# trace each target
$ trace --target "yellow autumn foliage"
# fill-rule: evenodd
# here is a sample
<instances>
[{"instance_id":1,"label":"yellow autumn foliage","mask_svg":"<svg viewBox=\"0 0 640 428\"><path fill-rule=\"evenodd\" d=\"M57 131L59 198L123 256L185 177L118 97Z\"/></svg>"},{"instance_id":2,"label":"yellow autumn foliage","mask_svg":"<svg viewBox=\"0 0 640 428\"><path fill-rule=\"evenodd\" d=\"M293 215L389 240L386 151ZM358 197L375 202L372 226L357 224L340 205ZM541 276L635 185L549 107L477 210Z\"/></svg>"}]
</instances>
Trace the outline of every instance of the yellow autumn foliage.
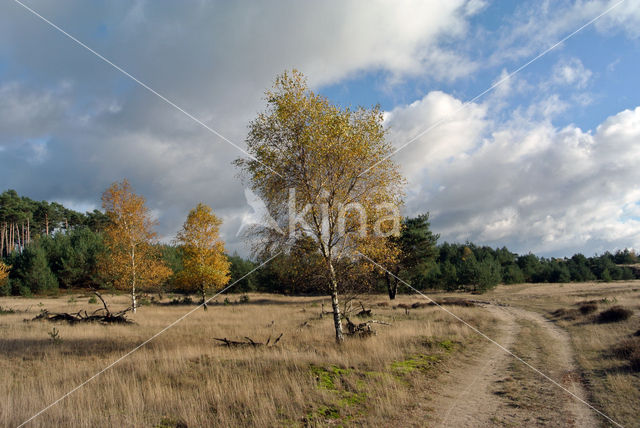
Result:
<instances>
[{"instance_id":1,"label":"yellow autumn foliage","mask_svg":"<svg viewBox=\"0 0 640 428\"><path fill-rule=\"evenodd\" d=\"M213 212L211 208L203 203L199 203L196 208L191 210L182 228L176 236L183 249L183 263L184 269L178 276L178 281L185 288L200 291L204 304L206 297L206 292L210 289L218 290L225 286L230 278L230 263L224 253L224 244L219 235L219 228L222 222Z\"/></svg>"},{"instance_id":2,"label":"yellow autumn foliage","mask_svg":"<svg viewBox=\"0 0 640 428\"><path fill-rule=\"evenodd\" d=\"M104 236L108 251L106 256L101 260L100 267L103 274L112 281L116 288L129 290L131 292L132 306L135 312L136 304L136 293L138 289L147 289L157 286L173 273L162 261L157 245L157 236L153 229L156 223L145 204L145 198L134 193L129 183L126 179L121 183L114 183L102 194L102 205L111 222L105 229Z\"/></svg>"},{"instance_id":3,"label":"yellow autumn foliage","mask_svg":"<svg viewBox=\"0 0 640 428\"><path fill-rule=\"evenodd\" d=\"M331 104L327 98L310 90L303 75L294 69L277 77L273 88L266 92L267 108L250 124L246 150L250 157L236 160L236 165L242 169L252 189L264 202L270 216L279 227L266 227L254 234L259 240L255 248L264 254L290 251L291 243L310 236L322 261L325 290L331 295L337 342L343 341L337 293L346 291L353 284L362 284L366 282L357 278L375 270L375 264L368 263L367 257L383 266L396 262L398 250L388 236L399 231L399 208L402 204L404 180L396 163L392 161L393 145L384 138L383 113L379 107L350 109ZM291 218L291 208L295 209L296 219Z\"/></svg>"},{"instance_id":4,"label":"yellow autumn foliage","mask_svg":"<svg viewBox=\"0 0 640 428\"><path fill-rule=\"evenodd\" d=\"M7 280L8 280L8 276L11 268L12 267L8 265L1 261L0 262L0 286L4 286Z\"/></svg>"}]
</instances>

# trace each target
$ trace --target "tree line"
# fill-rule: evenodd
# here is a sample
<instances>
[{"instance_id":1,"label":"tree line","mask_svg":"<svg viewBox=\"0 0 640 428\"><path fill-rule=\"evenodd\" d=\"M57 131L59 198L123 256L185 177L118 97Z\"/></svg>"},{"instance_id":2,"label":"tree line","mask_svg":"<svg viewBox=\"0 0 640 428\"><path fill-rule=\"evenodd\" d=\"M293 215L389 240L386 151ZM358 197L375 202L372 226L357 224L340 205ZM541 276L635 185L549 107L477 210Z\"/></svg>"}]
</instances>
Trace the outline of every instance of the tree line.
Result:
<instances>
[{"instance_id":1,"label":"tree line","mask_svg":"<svg viewBox=\"0 0 640 428\"><path fill-rule=\"evenodd\" d=\"M224 252L224 245L218 233L221 222L207 205L200 204L190 211L174 245L159 244L154 228L157 223L151 216L143 197L135 193L128 181L119 183L114 183L102 194L102 206L104 210L83 214L68 209L58 203L36 202L11 190L2 193L0 208L0 218L10 221L17 218L31 229L31 234L25 232L23 236L31 238L18 241L5 252L0 262L0 294L7 295L55 294L61 289L119 289L128 291L131 296L131 308L135 311L138 305L137 298L139 291L164 289L199 290L204 303L206 291L210 288L219 288L229 281L229 263ZM44 217L38 216L43 207L55 207Z\"/></svg>"},{"instance_id":2,"label":"tree line","mask_svg":"<svg viewBox=\"0 0 640 428\"><path fill-rule=\"evenodd\" d=\"M485 292L499 284L536 283L557 283L640 279L640 269L632 266L640 262L638 256L631 250L626 249L587 257L582 254L576 254L569 258L544 258L530 253L521 255L507 249L476 245L472 243L437 243L439 236L430 230L429 213L410 218L404 218L400 236L391 238L401 249L401 256L387 267L387 272L373 272L365 278L360 278L360 290L369 290L388 293L392 300L401 286L406 291L411 291L402 284L406 283L419 290L437 289L455 291ZM258 291L291 294L317 294L322 271L310 242L305 245L298 245L293 253L281 255L259 270L255 277L247 279L237 286L243 291ZM252 269L256 264L236 256L232 267L243 272Z\"/></svg>"},{"instance_id":3,"label":"tree line","mask_svg":"<svg viewBox=\"0 0 640 428\"><path fill-rule=\"evenodd\" d=\"M200 204L191 211L175 244L162 244L156 241L152 220L141 196L136 195L126 180L110 187L103 196L105 211L76 212L56 202L36 201L10 190L0 194L0 222L8 230L20 224L20 237L3 234L5 244L0 265L0 295L56 294L59 290L82 289L126 289L132 292L134 306L136 287L142 291L161 290L169 292L199 292L204 302L206 291L240 279L256 267L268 256L264 253L255 260L224 254L224 245L218 236L220 221L206 205ZM569 258L547 258L529 254L519 255L505 248L494 248L467 243L437 243L439 236L431 231L428 213L403 219L400 235L387 238L401 251L385 263L385 270L371 270L356 276L343 288L355 292L373 291L387 292L392 300L405 281L418 289L464 290L482 292L501 284L628 280L640 278L640 271L633 266L640 261L635 253L627 249L590 257L578 253ZM323 261L312 238L298 239L290 252L279 255L253 275L244 278L235 285L233 291L240 292L256 291L289 294L323 294L324 268ZM137 272L135 268L136 256L139 261Z\"/></svg>"},{"instance_id":4,"label":"tree line","mask_svg":"<svg viewBox=\"0 0 640 428\"><path fill-rule=\"evenodd\" d=\"M638 255L627 249L587 257L578 253L569 258L547 258L529 254L520 255L505 248L494 248L467 243L437 243L439 236L431 231L428 213L403 220L400 236L391 238L401 248L401 256L387 266L388 272L373 271L368 275L358 278L359 286L352 284L351 290L386 292L393 299L405 280L417 289L465 290L483 292L499 284L544 283L627 280L640 278L640 271L632 265L639 263ZM110 216L99 210L84 214L73 211L58 203L35 202L10 190L0 195L0 219L9 219L17 206L39 209L43 206L54 207L55 213L49 216L49 232L42 217L33 216L35 211L23 210L22 215L31 228L31 240L4 254L0 263L0 295L54 294L61 290L127 288L128 283L116 285L116 278L126 278L128 274L117 270L130 265L131 253L121 252L109 266L104 265L105 256L110 252L107 241L122 232L118 229L110 229ZM144 291L159 290L170 292L198 292L202 295L208 290L202 279L211 278L216 285L240 279L256 267L259 261L224 253L223 243L217 237L217 229L221 223L208 207L200 203L189 215L189 226L178 233L179 241L185 243L165 244L149 241L149 248L137 247L139 259L160 261L163 266L158 276L158 265L145 266L147 273L138 274L139 288ZM291 252L279 255L253 275L244 278L234 286L233 292L255 291L288 294L319 294L324 279L321 260L311 239L300 240ZM212 248L200 265L192 266L197 257L197 246ZM205 228L216 229L216 233L195 234L194 230ZM193 255L185 258L185 252Z\"/></svg>"},{"instance_id":5,"label":"tree line","mask_svg":"<svg viewBox=\"0 0 640 428\"><path fill-rule=\"evenodd\" d=\"M144 238L149 246L112 242L128 235L113 227L109 215L97 210L84 214L73 211L58 203L37 202L10 190L0 194L0 218L10 223L18 217L31 227L30 239L15 245L12 251L4 253L0 267L0 295L27 295L57 292L61 289L127 288L133 272L125 272L131 264L131 253L127 251L115 252L109 248L121 247L138 251L138 256L146 265L136 280L140 289L205 293L207 289L204 279L210 278L214 284L226 284L228 280L236 281L258 266L258 262L235 255L225 255L223 243L217 237L217 229L221 223L207 206L200 204L190 213L187 228L180 231L177 237L185 245L153 243L154 233ZM386 272L374 272L358 278L359 286L352 284L351 290L387 292L392 299L405 281L418 289L466 290L482 292L501 284L628 280L640 278L640 271L631 266L639 262L637 254L627 249L587 257L578 253L569 258L546 258L530 254L519 255L504 248L494 248L467 243L437 243L439 236L430 230L429 214L403 219L400 236L391 238L401 250L401 256L388 264ZM290 253L279 255L254 275L242 279L233 289L238 292L256 291L289 294L317 294L324 279L322 262L311 239L302 239ZM211 248L202 262L196 266L198 246ZM213 230L199 235L193 231L208 227ZM43 206L51 210L47 216L41 216ZM103 263L108 253L114 261L109 264ZM126 193L133 193L127 182ZM110 204L123 206L121 201ZM185 252L192 255L185 259ZM189 266L185 272L185 261Z\"/></svg>"}]
</instances>

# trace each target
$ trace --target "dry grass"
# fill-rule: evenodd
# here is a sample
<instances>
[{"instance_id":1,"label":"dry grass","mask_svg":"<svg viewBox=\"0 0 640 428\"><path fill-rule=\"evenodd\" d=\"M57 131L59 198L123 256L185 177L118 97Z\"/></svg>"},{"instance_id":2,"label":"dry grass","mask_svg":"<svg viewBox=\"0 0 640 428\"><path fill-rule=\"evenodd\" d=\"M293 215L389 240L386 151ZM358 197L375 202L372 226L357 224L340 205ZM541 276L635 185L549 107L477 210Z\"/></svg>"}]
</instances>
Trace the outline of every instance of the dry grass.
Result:
<instances>
[{"instance_id":1,"label":"dry grass","mask_svg":"<svg viewBox=\"0 0 640 428\"><path fill-rule=\"evenodd\" d=\"M531 369L514 359L510 359L509 366L494 393L504 398L510 410L499 419L494 420L495 426L517 426L521 424L528 426L552 426L566 420L566 412L562 402L568 398L558 387L540 376L532 375ZM511 349L515 354L523 357L527 363L543 370L554 378L561 380L562 373L557 371L554 350L557 345L554 339L548 335L540 325L524 318L517 321L520 328L514 345Z\"/></svg>"},{"instance_id":2,"label":"dry grass","mask_svg":"<svg viewBox=\"0 0 640 428\"><path fill-rule=\"evenodd\" d=\"M438 308L396 309L381 296L371 296L366 304L372 307L376 319L392 322L393 326L377 326L378 335L367 339L352 339L340 347L334 345L331 319L319 317L321 298L309 298L251 295L247 304L213 306L207 311L199 310L171 329L35 419L29 426L270 426L281 425L298 426L335 424L385 426L415 405L413 391L433 381L440 361L457 357L456 349L480 346L477 336ZM136 325L73 325L22 321L36 315L42 307L52 311L72 311L100 307L87 303L87 296L73 299L0 299L0 307L14 309L0 316L0 392L0 426L16 426L190 310L193 306L143 306L135 316ZM213 337L242 338L246 336L262 341L281 333L285 333L278 346L265 348L227 348L216 344ZM494 320L481 308L452 306L450 310L483 330L491 330ZM114 309L125 307L128 301L125 296L107 296ZM417 299L400 296L396 303L410 304ZM61 339L53 340L49 334L55 326Z\"/></svg>"}]
</instances>

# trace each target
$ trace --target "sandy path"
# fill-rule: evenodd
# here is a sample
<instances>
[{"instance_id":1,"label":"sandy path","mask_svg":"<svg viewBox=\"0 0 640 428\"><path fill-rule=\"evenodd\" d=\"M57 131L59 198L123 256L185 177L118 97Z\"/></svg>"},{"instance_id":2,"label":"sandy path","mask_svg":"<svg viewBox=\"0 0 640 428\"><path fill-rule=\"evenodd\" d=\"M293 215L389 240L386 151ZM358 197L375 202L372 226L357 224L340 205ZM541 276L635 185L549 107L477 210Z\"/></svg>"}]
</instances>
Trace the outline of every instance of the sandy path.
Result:
<instances>
[{"instance_id":1,"label":"sandy path","mask_svg":"<svg viewBox=\"0 0 640 428\"><path fill-rule=\"evenodd\" d=\"M559 327L539 314L522 309L512 308L508 309L521 319L528 319L537 323L544 328L546 333L557 343L554 349L554 354L559 364L558 368L563 376L552 378L573 394L583 400L589 402L586 392L580 380L579 370L576 363L569 334L563 329ZM598 426L595 412L583 402L563 391L565 402L565 410L577 427L594 427ZM535 367L548 375L544 367Z\"/></svg>"},{"instance_id":2,"label":"sandy path","mask_svg":"<svg viewBox=\"0 0 640 428\"><path fill-rule=\"evenodd\" d=\"M476 426L474 427L492 426L493 417L498 411L499 399L491 390L492 384L499 380L508 367L507 355L503 350L488 342L484 352L465 361L460 361L450 369L444 379L442 391L436 397L431 406L435 411L434 420L430 425L443 427L448 426L453 427ZM500 307L488 306L495 316L502 321L500 333L494 340L507 348L513 345L518 328L517 324L513 321L513 316Z\"/></svg>"},{"instance_id":3,"label":"sandy path","mask_svg":"<svg viewBox=\"0 0 640 428\"><path fill-rule=\"evenodd\" d=\"M442 382L429 406L434 412L427 423L431 426L444 427L533 426L562 426L595 427L597 424L594 411L530 369L522 366L516 359L494 344L487 342L484 352L457 363L442 378ZM527 347L528 356L522 355L528 362L545 373L582 399L586 397L584 389L579 381L568 334L536 313L513 307L486 305L486 309L500 319L500 333L493 339L511 351L515 345ZM544 344L549 344L551 351L541 346L518 342L531 339L522 330L525 322L527 326L527 334L533 331ZM544 368L536 364L536 360L544 360L549 366Z\"/></svg>"}]
</instances>

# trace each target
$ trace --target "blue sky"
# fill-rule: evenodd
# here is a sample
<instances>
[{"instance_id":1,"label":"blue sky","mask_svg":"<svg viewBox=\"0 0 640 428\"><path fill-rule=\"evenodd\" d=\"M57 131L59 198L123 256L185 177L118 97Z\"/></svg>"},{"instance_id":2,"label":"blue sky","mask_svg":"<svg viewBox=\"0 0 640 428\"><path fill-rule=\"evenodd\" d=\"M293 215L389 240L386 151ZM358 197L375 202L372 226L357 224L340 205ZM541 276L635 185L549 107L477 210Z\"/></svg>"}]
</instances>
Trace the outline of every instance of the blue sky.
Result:
<instances>
[{"instance_id":1,"label":"blue sky","mask_svg":"<svg viewBox=\"0 0 640 428\"><path fill-rule=\"evenodd\" d=\"M554 123L560 126L572 123L584 129L594 129L610 114L637 107L640 90L640 39L627 37L624 33L612 31L602 35L592 24L520 72L518 76L528 81L534 87L527 93L513 97L509 104L514 108L528 105L535 96L535 87L548 79L555 65L564 59L578 59L592 74L585 86L592 100L586 105L575 106L554 119ZM512 72L546 49L541 49L531 55L497 64L491 64L485 59L492 54L491 48L498 44L501 30L507 29L516 7L516 2L498 2L487 6L470 20L471 32L487 32L483 47L475 45L471 56L479 65L479 69L470 75L452 82L433 80L423 76L408 79L401 85L390 90L387 85L388 73L378 70L357 73L354 77L320 88L321 92L337 103L344 106L371 105L379 104L388 111L399 104L408 104L434 90L445 91L462 100L470 100L490 87L502 70ZM554 91L568 100L577 91L571 87L557 87ZM549 47L563 38L564 34L555 41L550 40ZM458 42L462 46L470 41L465 39Z\"/></svg>"},{"instance_id":2,"label":"blue sky","mask_svg":"<svg viewBox=\"0 0 640 428\"><path fill-rule=\"evenodd\" d=\"M597 21L463 109L461 105L616 3L606 0L505 2L476 0L381 2L219 2L119 1L101 2L32 0L25 3L240 146L244 144L248 122L265 106L263 94L278 73L295 67L304 73L314 89L341 106L382 105L390 140L399 147L439 119L444 122L395 155L408 181L405 215L431 212L433 229L445 240L503 246L519 251L558 256L640 247L640 169L636 168L640 152L640 0L625 0ZM223 233L229 248L247 254L247 247L236 232L253 214L231 161L243 154L55 30L16 3L6 2L0 15L0 183L36 199L59 200L83 210L99 206L100 193L112 182L127 177L159 218L161 235L171 240L191 207L203 200L225 219Z\"/></svg>"}]
</instances>

